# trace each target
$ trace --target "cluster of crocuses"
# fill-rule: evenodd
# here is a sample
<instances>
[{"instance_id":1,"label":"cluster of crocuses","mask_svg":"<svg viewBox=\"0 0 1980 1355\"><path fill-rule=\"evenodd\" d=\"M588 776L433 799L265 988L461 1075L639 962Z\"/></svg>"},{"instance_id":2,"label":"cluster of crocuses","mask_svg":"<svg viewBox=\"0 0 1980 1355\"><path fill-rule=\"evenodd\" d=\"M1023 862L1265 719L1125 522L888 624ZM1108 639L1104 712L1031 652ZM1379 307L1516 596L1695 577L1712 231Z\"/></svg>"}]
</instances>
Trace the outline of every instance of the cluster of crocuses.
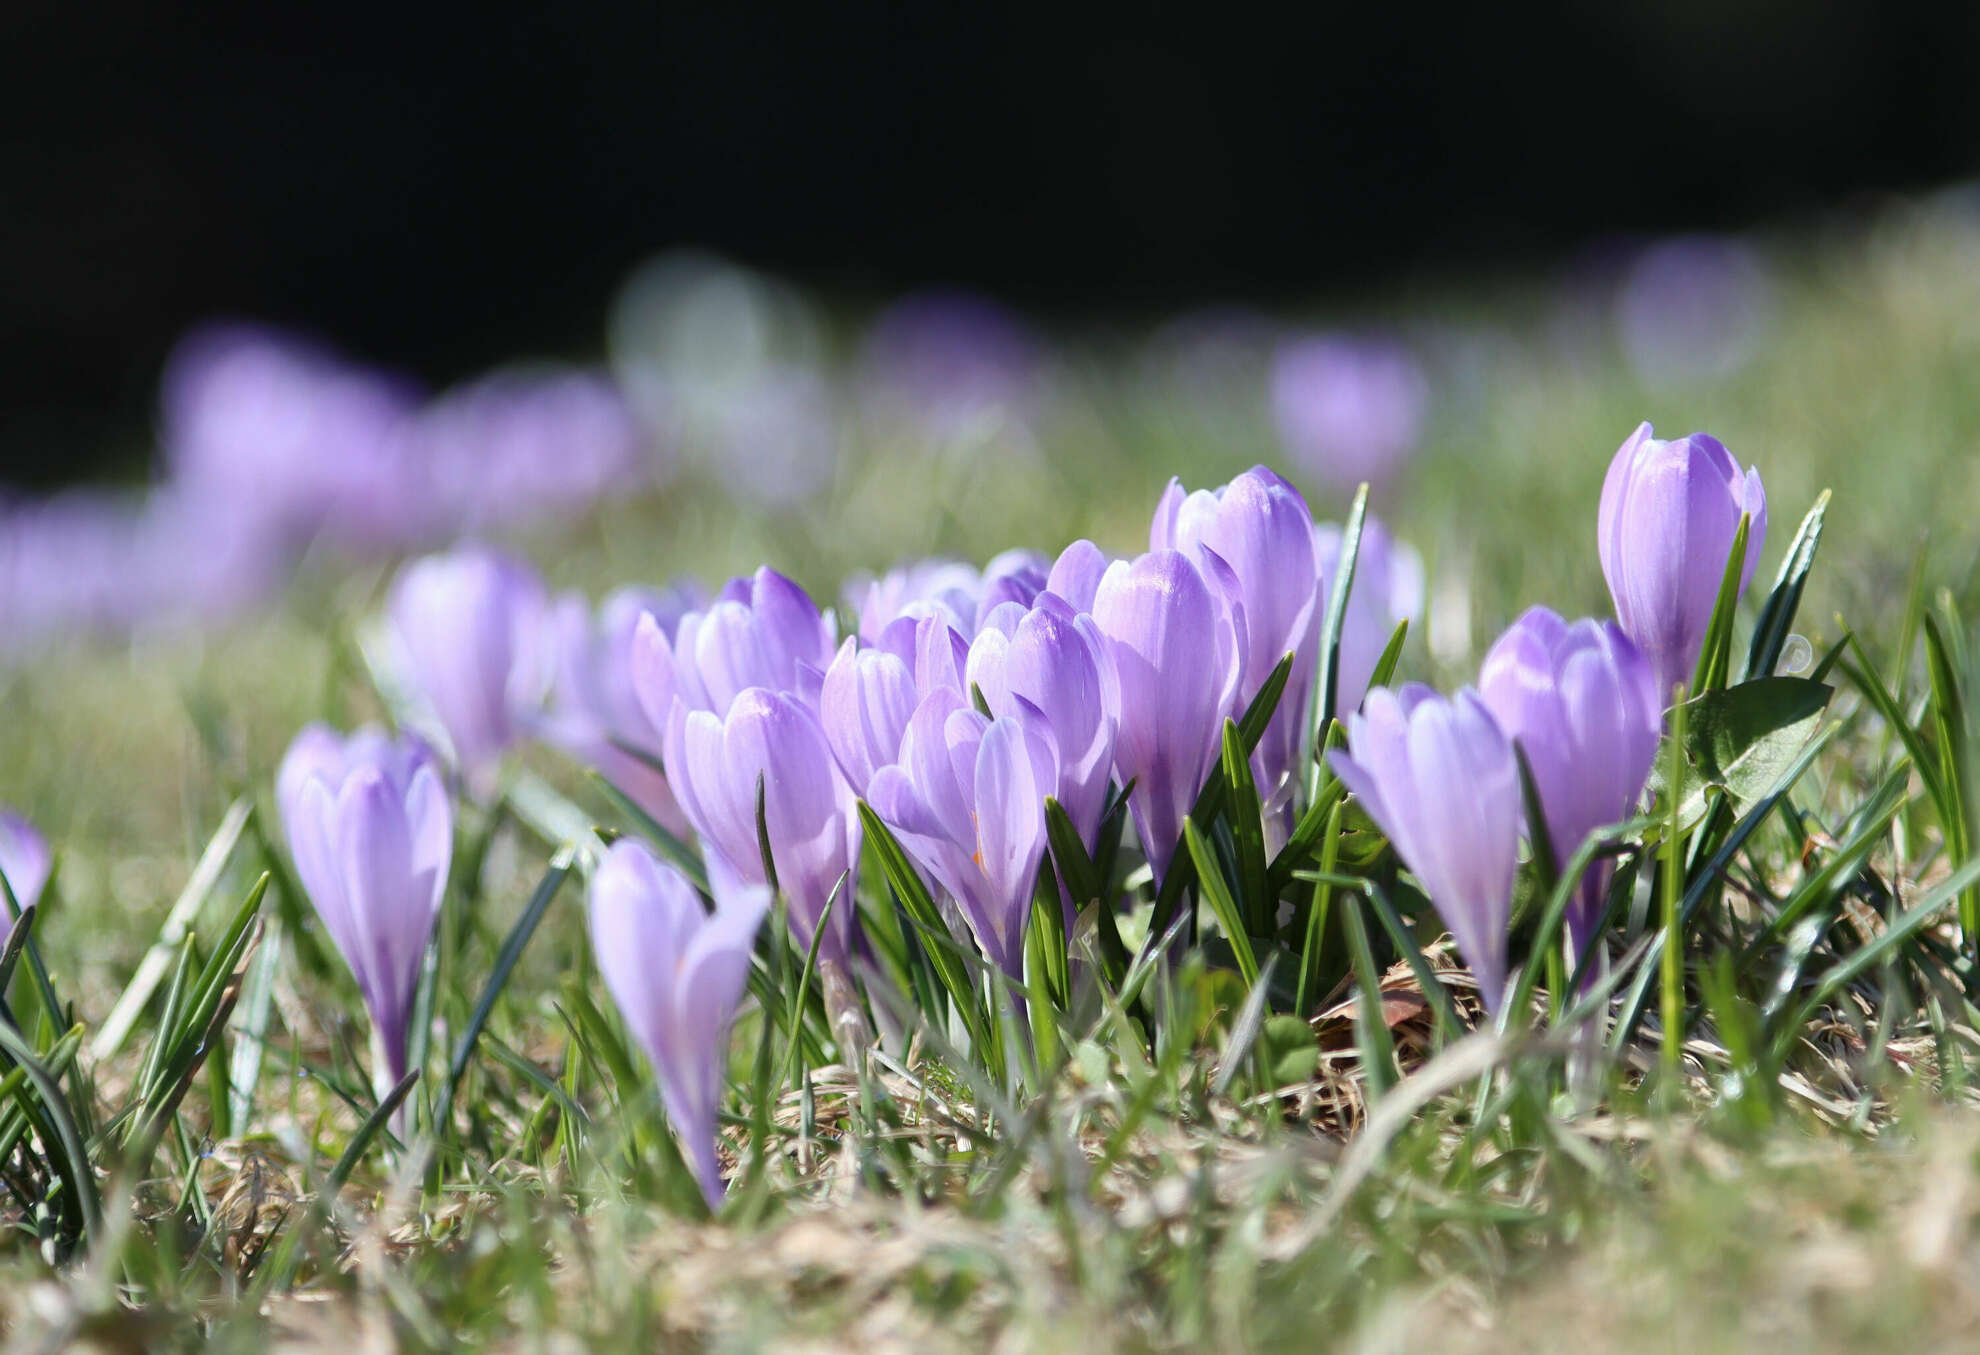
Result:
<instances>
[{"instance_id":1,"label":"cluster of crocuses","mask_svg":"<svg viewBox=\"0 0 1980 1355\"><path fill-rule=\"evenodd\" d=\"M233 326L195 332L177 348L165 371L160 400L164 479L139 497L76 490L51 500L0 500L0 653L73 632L112 633L224 618L273 595L307 545L322 539L345 551L395 551L477 530L518 526L585 509L607 492L622 492L652 473L641 431L612 383L597 373L553 367L497 373L427 401L405 380L354 365L294 338L265 330Z\"/></svg>"},{"instance_id":2,"label":"cluster of crocuses","mask_svg":"<svg viewBox=\"0 0 1980 1355\"><path fill-rule=\"evenodd\" d=\"M915 566L857 588L851 635L792 581L765 567L704 601L688 592L614 594L594 616L577 597L552 602L526 564L479 547L413 562L389 601L390 654L472 796L496 794L504 750L533 732L584 757L662 822L699 840L712 901L632 837L615 842L592 878L592 931L607 984L659 1073L663 1099L713 1201L721 1190L711 1144L727 1033L771 892L782 893L794 935L827 965L855 971L863 946L855 895L864 801L948 902L989 967L1021 979L1025 933L1047 848L1047 799L1056 800L1091 854L1112 788L1126 787L1136 837L1157 886L1167 876L1188 811L1218 762L1226 722L1243 714L1288 654L1288 682L1252 758L1268 832L1280 831L1311 766L1313 692L1342 540L1281 477L1260 466L1213 493L1171 485L1157 505L1146 553L1112 561L1093 542L1075 542L1054 559L1014 551L980 572L956 565ZM1420 685L1364 692L1420 569L1369 519L1345 609L1336 708L1350 714L1331 765L1425 887L1494 1012L1502 1005L1522 803L1514 744L1525 750L1560 865L1594 829L1628 816L1642 794L1668 700L1696 661L1736 530L1749 519L1748 573L1766 527L1760 480L1707 435L1662 443L1644 425L1618 452L1603 490L1599 542L1621 624L1528 611L1489 652L1479 686L1447 699ZM402 1072L410 995L448 871L451 811L439 763L424 741L366 732L347 740L314 726L292 746L278 788L300 877L357 977L380 1036L383 1078ZM1610 868L1598 863L1583 883L1567 926L1576 952L1592 944Z\"/></svg>"}]
</instances>

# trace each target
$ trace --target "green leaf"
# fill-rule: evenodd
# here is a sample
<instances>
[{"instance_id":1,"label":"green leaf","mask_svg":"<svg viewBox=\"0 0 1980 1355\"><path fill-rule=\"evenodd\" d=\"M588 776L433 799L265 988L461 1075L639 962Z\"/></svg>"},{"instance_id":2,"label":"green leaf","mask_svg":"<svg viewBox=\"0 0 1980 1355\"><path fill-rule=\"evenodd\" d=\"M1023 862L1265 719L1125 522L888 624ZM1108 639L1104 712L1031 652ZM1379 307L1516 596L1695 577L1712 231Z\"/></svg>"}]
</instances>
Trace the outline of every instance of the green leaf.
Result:
<instances>
[{"instance_id":1,"label":"green leaf","mask_svg":"<svg viewBox=\"0 0 1980 1355\"><path fill-rule=\"evenodd\" d=\"M1743 513L1730 547L1720 587L1690 688L1691 695L1700 695L1724 688L1729 670L1731 649L1731 637L1749 543L1750 519ZM1661 693L1660 698L1668 700L1670 693Z\"/></svg>"},{"instance_id":2,"label":"green leaf","mask_svg":"<svg viewBox=\"0 0 1980 1355\"><path fill-rule=\"evenodd\" d=\"M1239 969L1248 987L1257 985L1260 972L1245 922L1208 842L1193 819L1185 819L1184 838L1189 854L1195 864L1201 892L1230 942Z\"/></svg>"},{"instance_id":3,"label":"green leaf","mask_svg":"<svg viewBox=\"0 0 1980 1355\"><path fill-rule=\"evenodd\" d=\"M1747 681L1771 675L1791 630L1819 543L1831 491L1824 489L1805 517L1782 562L1778 576L1755 625L1749 648L1746 672Z\"/></svg>"},{"instance_id":4,"label":"green leaf","mask_svg":"<svg viewBox=\"0 0 1980 1355\"><path fill-rule=\"evenodd\" d=\"M1833 689L1805 678L1770 677L1700 694L1684 704L1684 780L1676 816L1679 831L1688 831L1703 814L1708 791L1725 791L1741 813L1769 792L1818 730ZM1650 781L1652 789L1667 805L1672 751L1668 737Z\"/></svg>"},{"instance_id":5,"label":"green leaf","mask_svg":"<svg viewBox=\"0 0 1980 1355\"><path fill-rule=\"evenodd\" d=\"M1226 719L1223 732L1222 765L1227 785L1228 814L1237 865L1240 909L1250 930L1257 935L1270 935L1275 925L1276 898L1268 892L1262 806L1254 777L1235 722Z\"/></svg>"},{"instance_id":6,"label":"green leaf","mask_svg":"<svg viewBox=\"0 0 1980 1355\"><path fill-rule=\"evenodd\" d=\"M471 1015L458 1040L449 1063L447 1079L434 1124L444 1127L449 1119L458 1087L497 999L548 908L574 867L575 847L567 847L556 855L523 911L505 939Z\"/></svg>"},{"instance_id":7,"label":"green leaf","mask_svg":"<svg viewBox=\"0 0 1980 1355\"><path fill-rule=\"evenodd\" d=\"M1369 486L1365 481L1358 487L1344 526L1319 642L1320 668L1314 691L1312 717L1307 727L1316 732L1316 737L1324 734L1337 716L1341 640L1367 509ZM1318 796L1320 778L1320 760L1317 755L1308 769L1306 791L1309 802Z\"/></svg>"}]
</instances>

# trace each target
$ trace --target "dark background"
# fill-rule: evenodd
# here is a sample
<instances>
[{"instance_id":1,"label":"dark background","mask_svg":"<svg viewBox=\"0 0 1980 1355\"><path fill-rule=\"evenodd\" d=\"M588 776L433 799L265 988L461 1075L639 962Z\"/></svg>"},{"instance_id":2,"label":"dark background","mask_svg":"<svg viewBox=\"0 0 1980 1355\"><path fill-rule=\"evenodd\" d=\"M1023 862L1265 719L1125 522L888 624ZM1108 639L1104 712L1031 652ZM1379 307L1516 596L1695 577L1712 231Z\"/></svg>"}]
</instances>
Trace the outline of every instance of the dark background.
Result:
<instances>
[{"instance_id":1,"label":"dark background","mask_svg":"<svg viewBox=\"0 0 1980 1355\"><path fill-rule=\"evenodd\" d=\"M1294 30L1274 11L1214 5L1181 17L1100 23L1060 7L1029 18L1002 6L919 5L893 13L824 6L791 15L722 5L202 5L6 0L0 27L0 478L44 483L126 467L146 439L159 363L176 334L216 313L306 326L354 354L442 382L519 352L595 350L610 292L633 264L660 247L701 244L856 299L931 281L981 286L1054 319L1143 315L1204 299L1294 300L1363 290L1404 273L1530 266L1606 232L1740 226L1967 174L1980 158L1980 24L1974 6L1705 0L1658 4L1463 5L1317 8Z\"/></svg>"}]
</instances>

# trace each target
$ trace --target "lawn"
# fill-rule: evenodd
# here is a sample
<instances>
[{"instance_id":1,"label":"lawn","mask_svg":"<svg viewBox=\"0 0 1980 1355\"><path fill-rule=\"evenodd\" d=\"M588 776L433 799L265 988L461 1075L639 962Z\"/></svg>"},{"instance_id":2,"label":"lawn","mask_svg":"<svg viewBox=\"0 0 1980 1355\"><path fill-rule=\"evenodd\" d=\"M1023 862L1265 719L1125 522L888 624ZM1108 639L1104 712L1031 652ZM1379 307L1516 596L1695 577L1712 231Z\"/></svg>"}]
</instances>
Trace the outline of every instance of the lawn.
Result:
<instances>
[{"instance_id":1,"label":"lawn","mask_svg":"<svg viewBox=\"0 0 1980 1355\"><path fill-rule=\"evenodd\" d=\"M311 905L276 802L276 771L299 728L417 718L383 625L398 561L312 549L277 604L214 629L63 642L0 671L0 797L41 827L60 861L23 947L9 949L0 1095L0 1328L11 1350L796 1349L1955 1350L1980 1340L1973 1059L1980 1049L1972 795L1980 490L1980 220L1951 198L1754 238L1766 285L1745 346L1706 369L1630 356L1599 269L1423 283L1273 317L1386 335L1418 355L1427 396L1420 448L1372 490L1367 509L1421 556L1425 601L1394 659L1395 677L1455 690L1527 606L1609 617L1596 518L1609 458L1645 419L1666 439L1704 429L1764 476L1770 524L1715 681L1670 726L1643 812L1620 834L1606 954L1579 987L1558 960L1566 885L1528 848L1513 901L1511 1000L1480 992L1419 878L1332 773L1317 770L1276 827L1242 750L1216 760L1174 866L1145 870L1136 844L1047 853L1053 874L1110 906L1034 908L1006 977L941 913L929 870L869 822L852 899L878 963L837 969L771 915L730 1040L718 1123L727 1197L712 1217L587 933L586 890L613 840L679 846L569 755L528 740L455 804L451 872L413 1026L410 1089L388 1121L360 989ZM568 522L504 534L556 590L723 580L770 564L854 629L843 581L935 554L973 561L1090 538L1112 556L1139 553L1166 482L1212 489L1260 462L1291 476L1320 520L1353 523L1353 486L1310 477L1274 431L1263 350L1238 322L1210 365L1176 327L1059 328L1022 425L983 420L930 441L849 417L830 473L800 495L743 497L705 459ZM818 321L815 353L850 370L856 327ZM1257 740L1271 702L1246 711L1226 737ZM1818 547L1796 531L1826 489Z\"/></svg>"}]
</instances>

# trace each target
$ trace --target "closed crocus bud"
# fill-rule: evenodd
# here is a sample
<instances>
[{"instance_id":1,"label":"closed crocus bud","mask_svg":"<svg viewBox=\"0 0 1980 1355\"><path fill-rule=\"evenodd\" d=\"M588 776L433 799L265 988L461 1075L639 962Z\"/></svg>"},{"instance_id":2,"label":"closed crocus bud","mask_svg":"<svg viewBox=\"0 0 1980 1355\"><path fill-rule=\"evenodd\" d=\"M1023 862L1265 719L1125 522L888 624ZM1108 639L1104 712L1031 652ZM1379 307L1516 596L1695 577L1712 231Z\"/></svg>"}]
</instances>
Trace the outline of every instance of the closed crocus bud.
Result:
<instances>
[{"instance_id":1,"label":"closed crocus bud","mask_svg":"<svg viewBox=\"0 0 1980 1355\"><path fill-rule=\"evenodd\" d=\"M641 617L648 616L668 635L696 600L690 591L626 588L609 595L594 613L581 594L567 594L556 600L551 625L556 657L556 675L551 706L540 723L544 738L591 766L672 832L683 833L687 826L657 764L661 754L662 734L640 701L634 684L633 647ZM645 761L628 748L648 755Z\"/></svg>"},{"instance_id":2,"label":"closed crocus bud","mask_svg":"<svg viewBox=\"0 0 1980 1355\"><path fill-rule=\"evenodd\" d=\"M1448 700L1421 684L1409 684L1397 692L1384 688L1369 692L1361 710L1347 718L1348 746L1328 753L1330 764L1424 886L1475 977L1487 1012L1496 1016L1504 999L1511 903L1516 870L1521 811L1519 776L1511 744L1478 694L1467 688Z\"/></svg>"},{"instance_id":3,"label":"closed crocus bud","mask_svg":"<svg viewBox=\"0 0 1980 1355\"><path fill-rule=\"evenodd\" d=\"M0 808L0 874L15 905L22 910L36 905L52 870L52 853L46 840L28 820L12 810ZM10 912L0 917L0 947L3 947L18 913Z\"/></svg>"},{"instance_id":4,"label":"closed crocus bud","mask_svg":"<svg viewBox=\"0 0 1980 1355\"><path fill-rule=\"evenodd\" d=\"M1247 634L1240 681L1231 716L1241 716L1286 652L1296 654L1296 664L1257 751L1258 775L1268 800L1284 779L1297 757L1314 675L1319 583L1312 516L1300 492L1266 467L1258 465L1216 491L1185 492L1178 480L1172 480L1157 508L1150 532L1151 549L1178 549L1200 557L1209 551L1229 566L1237 579Z\"/></svg>"},{"instance_id":5,"label":"closed crocus bud","mask_svg":"<svg viewBox=\"0 0 1980 1355\"><path fill-rule=\"evenodd\" d=\"M548 690L552 668L547 629L548 603L541 580L526 562L485 547L470 545L409 562L396 579L387 604L395 648L409 681L444 732L469 788L479 797L492 793L502 755L518 740Z\"/></svg>"},{"instance_id":6,"label":"closed crocus bud","mask_svg":"<svg viewBox=\"0 0 1980 1355\"><path fill-rule=\"evenodd\" d=\"M1570 625L1549 609L1535 606L1520 617L1491 648L1484 661L1479 686L1481 697L1507 735L1523 749L1540 798L1557 870L1563 867L1592 831L1627 818L1637 805L1660 743L1661 709L1650 664L1615 624L1585 619ZM1606 857L1589 868L1565 917L1571 954L1578 958L1591 940L1614 866Z\"/></svg>"},{"instance_id":7,"label":"closed crocus bud","mask_svg":"<svg viewBox=\"0 0 1980 1355\"><path fill-rule=\"evenodd\" d=\"M1119 702L1113 670L1106 657L1105 642L1091 616L1075 614L1070 603L1048 591L1028 611L1010 603L995 609L970 647L966 682L981 692L993 716L1042 718L1050 731L1057 756L1058 778L1051 793L1060 801L1089 852L1094 849L1112 770Z\"/></svg>"},{"instance_id":8,"label":"closed crocus bud","mask_svg":"<svg viewBox=\"0 0 1980 1355\"><path fill-rule=\"evenodd\" d=\"M732 580L709 608L684 615L671 637L658 623L639 625L635 635L633 668L635 689L650 721L664 730L676 698L692 709L724 714L742 691L753 686L796 694L814 708L823 673L834 657L833 623L794 581L764 566L751 577Z\"/></svg>"},{"instance_id":9,"label":"closed crocus bud","mask_svg":"<svg viewBox=\"0 0 1980 1355\"><path fill-rule=\"evenodd\" d=\"M1343 618L1335 711L1340 717L1360 706L1378 662L1399 623L1408 619L1413 627L1423 611L1425 585L1422 561L1413 548L1394 540L1381 522L1371 514L1365 517L1354 572ZM1315 638L1325 629L1326 610L1340 584L1339 558L1343 532L1340 526L1324 522L1315 528L1315 551L1327 601L1316 611Z\"/></svg>"},{"instance_id":10,"label":"closed crocus bud","mask_svg":"<svg viewBox=\"0 0 1980 1355\"><path fill-rule=\"evenodd\" d=\"M277 774L277 798L298 876L325 927L355 977L374 1026L382 1062L378 1086L387 1090L405 1076L408 1026L422 960L437 917L451 859L453 814L436 761L428 747L412 735L396 740L373 728L344 738L326 726L314 723L297 734Z\"/></svg>"},{"instance_id":11,"label":"closed crocus bud","mask_svg":"<svg viewBox=\"0 0 1980 1355\"><path fill-rule=\"evenodd\" d=\"M1092 614L1117 677L1118 708L1114 763L1121 782L1134 781L1130 808L1143 849L1159 881L1166 872L1186 815L1220 754L1223 722L1237 697L1246 647L1243 617L1234 600L1236 581L1223 566L1206 573L1189 555L1165 549L1111 565L1097 588Z\"/></svg>"},{"instance_id":12,"label":"closed crocus bud","mask_svg":"<svg viewBox=\"0 0 1980 1355\"><path fill-rule=\"evenodd\" d=\"M922 701L909 725L898 764L879 771L869 791L872 807L897 833L903 845L955 900L985 956L1009 976L1022 978L1024 936L1046 839L1043 803L1058 781L1058 762L1049 734L1035 714L987 719L957 693L939 690Z\"/></svg>"},{"instance_id":13,"label":"closed crocus bud","mask_svg":"<svg viewBox=\"0 0 1980 1355\"><path fill-rule=\"evenodd\" d=\"M1674 687L1692 680L1741 517L1750 519L1740 590L1748 586L1764 543L1767 524L1766 497L1757 469L1744 470L1719 440L1701 432L1668 442L1655 439L1647 421L1621 446L1607 472L1600 501L1598 543L1601 563L1622 628L1650 660L1661 704L1669 704Z\"/></svg>"},{"instance_id":14,"label":"closed crocus bud","mask_svg":"<svg viewBox=\"0 0 1980 1355\"><path fill-rule=\"evenodd\" d=\"M853 899L861 833L851 788L838 770L812 707L788 694L753 686L739 694L723 716L676 702L664 741L664 765L669 783L701 842L718 895L728 887L767 884L761 843L766 835L778 884L788 900L791 926L800 944L808 947L833 893L846 880L818 951L822 959L844 965L857 935ZM757 795L759 780L763 788L763 835L758 834Z\"/></svg>"},{"instance_id":15,"label":"closed crocus bud","mask_svg":"<svg viewBox=\"0 0 1980 1355\"><path fill-rule=\"evenodd\" d=\"M827 743L853 791L863 797L876 771L895 762L909 721L921 699L936 689L963 692L963 668L970 651L960 635L940 616L901 618L886 628L878 643L863 646L851 636L842 644L823 680L820 702L820 721Z\"/></svg>"},{"instance_id":16,"label":"closed crocus bud","mask_svg":"<svg viewBox=\"0 0 1980 1355\"><path fill-rule=\"evenodd\" d=\"M754 939L771 899L767 887L746 887L724 895L712 915L706 912L695 890L676 868L658 862L640 842L622 838L606 852L589 889L589 920L594 956L607 988L659 1079L662 1101L711 1209L719 1208L725 1194L716 1148L718 1113L724 1087L730 1028L746 987Z\"/></svg>"},{"instance_id":17,"label":"closed crocus bud","mask_svg":"<svg viewBox=\"0 0 1980 1355\"><path fill-rule=\"evenodd\" d=\"M1055 560L1047 576L1046 589L1066 599L1077 612L1090 612L1099 583L1111 563L1108 557L1091 540L1079 539L1067 546Z\"/></svg>"}]
</instances>

